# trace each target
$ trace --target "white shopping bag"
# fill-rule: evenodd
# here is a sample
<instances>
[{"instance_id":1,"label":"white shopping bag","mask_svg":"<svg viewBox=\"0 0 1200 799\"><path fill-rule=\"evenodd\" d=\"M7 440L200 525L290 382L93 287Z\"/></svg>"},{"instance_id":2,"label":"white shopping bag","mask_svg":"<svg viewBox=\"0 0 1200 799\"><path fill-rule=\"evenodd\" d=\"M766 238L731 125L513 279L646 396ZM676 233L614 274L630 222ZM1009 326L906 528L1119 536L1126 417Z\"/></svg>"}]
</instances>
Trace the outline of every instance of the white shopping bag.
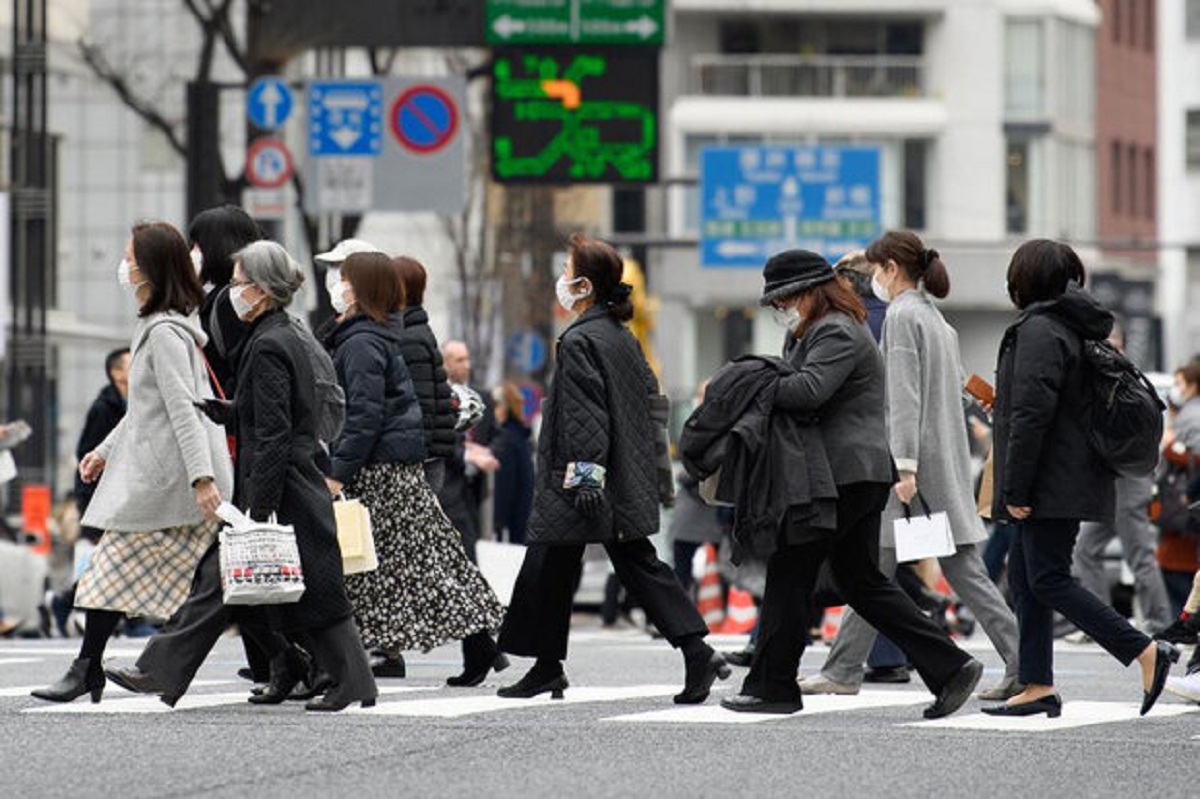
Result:
<instances>
[{"instance_id":1,"label":"white shopping bag","mask_svg":"<svg viewBox=\"0 0 1200 799\"><path fill-rule=\"evenodd\" d=\"M222 502L215 514L229 525L219 531L221 578L224 604L229 605L253 605L298 603L305 590L301 560L293 526L276 524L274 517L267 523L255 522L226 501Z\"/></svg>"},{"instance_id":2,"label":"white shopping bag","mask_svg":"<svg viewBox=\"0 0 1200 799\"><path fill-rule=\"evenodd\" d=\"M918 498L925 511L923 515L911 515L909 504L904 505L905 518L894 520L894 527L897 561L902 563L922 560L928 558L938 558L955 554L956 548L947 513L942 512L930 513L923 498L918 494Z\"/></svg>"}]
</instances>

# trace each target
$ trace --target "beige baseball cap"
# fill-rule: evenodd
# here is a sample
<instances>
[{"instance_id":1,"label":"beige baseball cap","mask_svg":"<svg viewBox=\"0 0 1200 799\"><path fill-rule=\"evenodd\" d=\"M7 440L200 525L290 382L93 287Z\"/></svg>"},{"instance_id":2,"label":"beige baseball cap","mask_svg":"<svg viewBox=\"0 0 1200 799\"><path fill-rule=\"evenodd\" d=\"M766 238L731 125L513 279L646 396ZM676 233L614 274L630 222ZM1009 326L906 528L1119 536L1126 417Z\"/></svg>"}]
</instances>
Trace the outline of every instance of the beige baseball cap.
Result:
<instances>
[{"instance_id":1,"label":"beige baseball cap","mask_svg":"<svg viewBox=\"0 0 1200 799\"><path fill-rule=\"evenodd\" d=\"M339 264L352 254L368 252L374 253L383 252L380 248L362 239L349 238L340 242L330 250L315 256L316 261L328 265Z\"/></svg>"}]
</instances>

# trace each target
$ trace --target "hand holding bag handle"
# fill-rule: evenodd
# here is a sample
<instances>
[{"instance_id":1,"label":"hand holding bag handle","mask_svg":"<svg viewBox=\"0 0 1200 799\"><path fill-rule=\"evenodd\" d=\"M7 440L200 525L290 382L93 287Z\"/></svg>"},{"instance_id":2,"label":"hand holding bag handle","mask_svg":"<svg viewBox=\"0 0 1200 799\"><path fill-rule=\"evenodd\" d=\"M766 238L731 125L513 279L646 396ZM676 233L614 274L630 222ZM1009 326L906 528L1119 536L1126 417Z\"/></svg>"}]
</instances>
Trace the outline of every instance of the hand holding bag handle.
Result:
<instances>
[{"instance_id":1,"label":"hand holding bag handle","mask_svg":"<svg viewBox=\"0 0 1200 799\"><path fill-rule=\"evenodd\" d=\"M924 515L927 519L931 517L931 512L928 504L919 490L918 489L915 499L919 500L924 510ZM911 521L911 503L902 503L905 519L907 521Z\"/></svg>"}]
</instances>

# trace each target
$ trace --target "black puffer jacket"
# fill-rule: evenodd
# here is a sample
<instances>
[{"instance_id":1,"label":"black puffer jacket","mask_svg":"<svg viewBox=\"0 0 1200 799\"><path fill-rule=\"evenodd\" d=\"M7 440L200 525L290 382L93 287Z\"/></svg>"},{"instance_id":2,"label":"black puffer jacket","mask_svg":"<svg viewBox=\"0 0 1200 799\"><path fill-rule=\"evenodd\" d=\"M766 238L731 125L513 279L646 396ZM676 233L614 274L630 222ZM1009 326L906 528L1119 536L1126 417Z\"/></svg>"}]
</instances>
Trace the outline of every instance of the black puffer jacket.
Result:
<instances>
[{"instance_id":1,"label":"black puffer jacket","mask_svg":"<svg viewBox=\"0 0 1200 799\"><path fill-rule=\"evenodd\" d=\"M1092 452L1082 413L1089 389L1082 357L1083 339L1104 340L1114 325L1112 315L1085 291L1071 289L1058 299L1029 306L1006 332L999 353L995 410L994 517L1007 518L1006 506L1031 507L1033 518L1109 521L1114 515L1114 477Z\"/></svg>"},{"instance_id":2,"label":"black puffer jacket","mask_svg":"<svg viewBox=\"0 0 1200 799\"><path fill-rule=\"evenodd\" d=\"M331 476L344 483L356 475L362 467L380 463L421 463L426 454L421 413L411 378L402 354L400 337L394 329L374 322L364 315L356 314L338 325L331 333L337 375L346 395L346 420L343 434L333 445L331 452Z\"/></svg>"},{"instance_id":3,"label":"black puffer jacket","mask_svg":"<svg viewBox=\"0 0 1200 799\"><path fill-rule=\"evenodd\" d=\"M451 458L455 455L457 439L455 428L456 416L451 404L451 392L438 343L430 327L427 312L421 306L412 306L392 315L400 337L402 354L412 379L421 410L424 426L424 438L428 458Z\"/></svg>"},{"instance_id":4,"label":"black puffer jacket","mask_svg":"<svg viewBox=\"0 0 1200 799\"><path fill-rule=\"evenodd\" d=\"M543 406L543 423L539 439L537 480L528 537L530 543L564 543L609 542L646 537L659 531L659 497L656 476L656 427L651 417L651 397L657 394L657 381L633 335L599 306L587 310L559 339L554 377ZM575 491L562 488L569 463L591 462L606 467L607 512L592 521L579 514L574 507Z\"/></svg>"},{"instance_id":5,"label":"black puffer jacket","mask_svg":"<svg viewBox=\"0 0 1200 799\"><path fill-rule=\"evenodd\" d=\"M114 385L110 383L101 390L89 409L83 430L78 441L76 453L77 460L81 460L88 453L95 449L120 422L126 411L127 403ZM75 479L75 502L82 517L99 482L84 483L76 470Z\"/></svg>"}]
</instances>

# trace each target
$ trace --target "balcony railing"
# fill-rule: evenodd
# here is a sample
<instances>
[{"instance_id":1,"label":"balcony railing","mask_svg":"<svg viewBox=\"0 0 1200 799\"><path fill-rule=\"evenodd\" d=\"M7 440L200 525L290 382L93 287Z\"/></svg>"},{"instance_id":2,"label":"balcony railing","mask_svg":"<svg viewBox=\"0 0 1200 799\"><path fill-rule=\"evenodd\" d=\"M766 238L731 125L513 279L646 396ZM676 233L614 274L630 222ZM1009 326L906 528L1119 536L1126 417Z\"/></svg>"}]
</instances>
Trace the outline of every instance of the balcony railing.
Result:
<instances>
[{"instance_id":1,"label":"balcony railing","mask_svg":"<svg viewBox=\"0 0 1200 799\"><path fill-rule=\"evenodd\" d=\"M877 98L882 97L925 97L925 59L920 56L808 56L778 54L731 55L704 54L692 56L690 93L715 96Z\"/></svg>"}]
</instances>

